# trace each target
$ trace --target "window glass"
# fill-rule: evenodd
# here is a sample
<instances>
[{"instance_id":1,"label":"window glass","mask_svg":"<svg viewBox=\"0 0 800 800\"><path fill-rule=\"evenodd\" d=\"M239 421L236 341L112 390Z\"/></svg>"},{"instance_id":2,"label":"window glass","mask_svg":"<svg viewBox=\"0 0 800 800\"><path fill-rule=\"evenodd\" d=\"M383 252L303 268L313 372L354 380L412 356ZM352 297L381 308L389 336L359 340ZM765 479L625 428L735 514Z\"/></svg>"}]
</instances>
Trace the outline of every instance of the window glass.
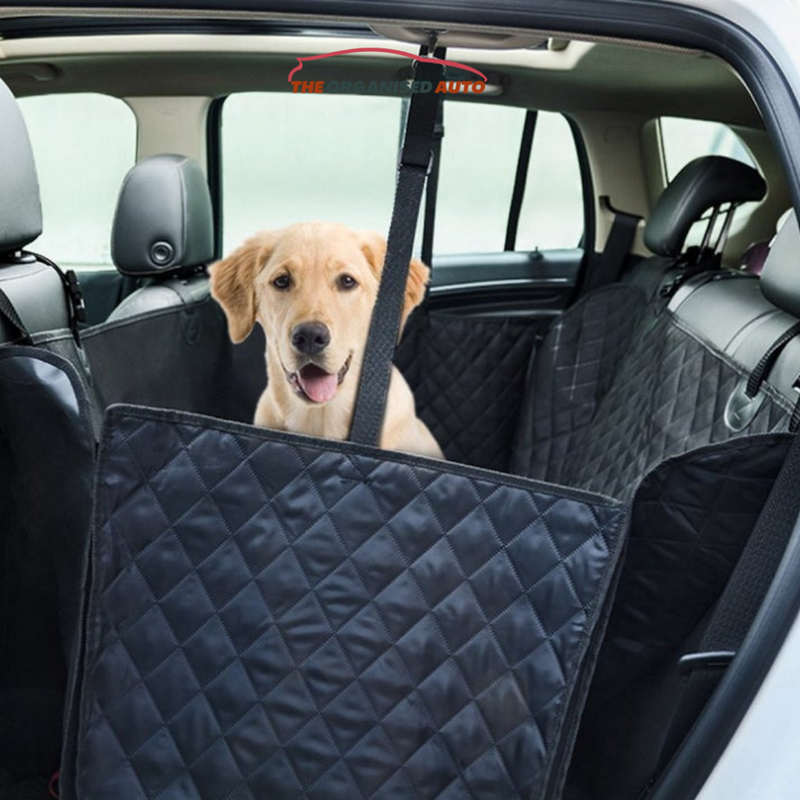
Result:
<instances>
[{"instance_id":1,"label":"window glass","mask_svg":"<svg viewBox=\"0 0 800 800\"><path fill-rule=\"evenodd\" d=\"M584 202L580 166L573 136L567 120L559 113L538 112L537 120L516 243L516 250L563 248L574 248L579 245L584 229Z\"/></svg>"},{"instance_id":2,"label":"window glass","mask_svg":"<svg viewBox=\"0 0 800 800\"><path fill-rule=\"evenodd\" d=\"M277 228L299 221L320 220L338 221L352 227L388 232L393 200L401 109L400 98L317 94L286 93L241 93L227 98L222 111L222 145L223 251L228 252L257 230Z\"/></svg>"},{"instance_id":3,"label":"window glass","mask_svg":"<svg viewBox=\"0 0 800 800\"><path fill-rule=\"evenodd\" d=\"M716 122L680 118L662 117L660 121L663 152L668 182L672 180L685 165L696 158L707 155L722 155L741 161L750 166L755 166L749 152L739 137L726 125Z\"/></svg>"},{"instance_id":4,"label":"window glass","mask_svg":"<svg viewBox=\"0 0 800 800\"><path fill-rule=\"evenodd\" d=\"M223 213L223 249L226 253L256 231L314 219L338 221L352 227L388 231L395 189L397 153L405 111L401 98L272 92L230 95L223 106L221 148ZM523 109L449 101L444 108L444 127L437 202L434 253L441 254L497 252L503 248L525 114ZM540 113L538 121L517 238L517 249L577 247L583 230L583 198L577 154L567 121L558 114ZM422 214L416 237L417 253L421 242Z\"/></svg>"},{"instance_id":5,"label":"window glass","mask_svg":"<svg viewBox=\"0 0 800 800\"><path fill-rule=\"evenodd\" d=\"M31 246L64 266L77 267L107 267L111 265L110 246L111 228L119 190L127 171L134 165L136 157L136 119L131 109L121 99L99 94L69 94L22 98L19 103L28 128L38 173L43 215L43 235Z\"/></svg>"},{"instance_id":6,"label":"window glass","mask_svg":"<svg viewBox=\"0 0 800 800\"><path fill-rule=\"evenodd\" d=\"M488 105L452 102L445 105L444 120L445 133L442 150L436 220L435 249L437 253L464 253L497 252L503 249L525 115L524 109ZM538 116L518 229L516 250L577 247L583 230L583 200L579 164L573 138L566 121L560 114L540 112Z\"/></svg>"}]
</instances>

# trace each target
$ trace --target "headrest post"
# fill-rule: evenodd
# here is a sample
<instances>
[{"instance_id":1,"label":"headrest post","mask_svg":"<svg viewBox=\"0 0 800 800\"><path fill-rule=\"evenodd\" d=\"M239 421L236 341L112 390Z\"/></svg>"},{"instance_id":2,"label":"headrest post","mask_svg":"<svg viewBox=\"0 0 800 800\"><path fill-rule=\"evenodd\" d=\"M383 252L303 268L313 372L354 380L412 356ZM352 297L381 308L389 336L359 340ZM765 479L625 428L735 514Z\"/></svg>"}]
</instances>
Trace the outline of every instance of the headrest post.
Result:
<instances>
[{"instance_id":1,"label":"headrest post","mask_svg":"<svg viewBox=\"0 0 800 800\"><path fill-rule=\"evenodd\" d=\"M719 205L714 205L709 222L706 228L702 242L700 246L700 254L697 259L702 258L702 253L705 252L709 245L711 238L719 213L720 207Z\"/></svg>"},{"instance_id":2,"label":"headrest post","mask_svg":"<svg viewBox=\"0 0 800 800\"><path fill-rule=\"evenodd\" d=\"M719 235L716 241L714 249L714 253L721 253L724 248L727 241L732 224L733 216L739 204L733 203L732 202L726 212L725 220Z\"/></svg>"}]
</instances>

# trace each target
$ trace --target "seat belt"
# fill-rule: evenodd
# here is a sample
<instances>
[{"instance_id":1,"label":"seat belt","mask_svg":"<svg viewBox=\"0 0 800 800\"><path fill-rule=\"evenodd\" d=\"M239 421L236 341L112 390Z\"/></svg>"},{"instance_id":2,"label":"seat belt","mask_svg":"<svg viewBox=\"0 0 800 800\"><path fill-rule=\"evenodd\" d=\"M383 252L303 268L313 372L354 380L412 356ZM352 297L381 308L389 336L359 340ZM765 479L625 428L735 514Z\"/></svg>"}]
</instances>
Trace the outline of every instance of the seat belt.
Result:
<instances>
[{"instance_id":1,"label":"seat belt","mask_svg":"<svg viewBox=\"0 0 800 800\"><path fill-rule=\"evenodd\" d=\"M617 211L604 249L598 262L587 272L581 292L585 293L617 281L633 244L638 225L642 217Z\"/></svg>"},{"instance_id":2,"label":"seat belt","mask_svg":"<svg viewBox=\"0 0 800 800\"><path fill-rule=\"evenodd\" d=\"M679 661L679 670L690 677L679 699L657 762L656 777L663 774L710 698L720 679L724 670L739 650L764 600L796 524L800 510L800 438L795 435L775 482L730 578L714 610L696 653L684 655ZM655 776L640 796L645 797L655 783Z\"/></svg>"},{"instance_id":3,"label":"seat belt","mask_svg":"<svg viewBox=\"0 0 800 800\"><path fill-rule=\"evenodd\" d=\"M425 194L425 202L421 251L421 259L427 266L432 267L436 209L442 140L444 135L443 114L443 103L439 102L433 132L431 172L428 176ZM444 59L446 54L445 48L438 48L434 53L435 57Z\"/></svg>"},{"instance_id":4,"label":"seat belt","mask_svg":"<svg viewBox=\"0 0 800 800\"><path fill-rule=\"evenodd\" d=\"M392 359L399 332L403 301L422 195L427 175L431 169L434 128L441 96L433 91L411 95L404 139L400 155L394 203L381 282L371 320L349 440L377 446L382 428L392 367ZM428 80L435 88L443 74L443 64L419 61L412 79L420 84ZM429 50L423 46L419 56L424 56Z\"/></svg>"}]
</instances>

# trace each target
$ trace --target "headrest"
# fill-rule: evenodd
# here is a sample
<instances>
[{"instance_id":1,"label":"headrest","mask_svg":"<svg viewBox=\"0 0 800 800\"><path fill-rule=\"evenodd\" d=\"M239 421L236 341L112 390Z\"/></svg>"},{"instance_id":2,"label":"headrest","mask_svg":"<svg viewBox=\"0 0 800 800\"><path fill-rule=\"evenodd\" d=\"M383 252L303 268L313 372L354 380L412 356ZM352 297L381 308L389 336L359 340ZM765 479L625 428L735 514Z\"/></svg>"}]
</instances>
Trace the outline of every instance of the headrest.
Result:
<instances>
[{"instance_id":1,"label":"headrest","mask_svg":"<svg viewBox=\"0 0 800 800\"><path fill-rule=\"evenodd\" d=\"M785 220L773 241L768 255L764 264L760 279L760 286L763 294L771 303L794 316L800 318L800 232L796 215L793 211Z\"/></svg>"},{"instance_id":2,"label":"headrest","mask_svg":"<svg viewBox=\"0 0 800 800\"><path fill-rule=\"evenodd\" d=\"M36 239L42 233L42 218L38 183L33 155L25 123L16 100L4 83L0 79L0 254L14 252Z\"/></svg>"},{"instance_id":3,"label":"headrest","mask_svg":"<svg viewBox=\"0 0 800 800\"><path fill-rule=\"evenodd\" d=\"M741 162L721 156L705 156L692 161L681 170L663 191L647 221L644 233L644 242L649 249L658 255L674 258L680 255L691 226L700 219L703 213L712 207L727 203L739 203L763 199L766 192L766 184L757 171Z\"/></svg>"},{"instance_id":4,"label":"headrest","mask_svg":"<svg viewBox=\"0 0 800 800\"><path fill-rule=\"evenodd\" d=\"M118 270L126 275L139 276L176 273L184 269L205 265L214 258L212 206L207 182L199 164L192 159L178 155L158 155L142 160L131 169L124 180L119 197L112 230L112 258Z\"/></svg>"}]
</instances>

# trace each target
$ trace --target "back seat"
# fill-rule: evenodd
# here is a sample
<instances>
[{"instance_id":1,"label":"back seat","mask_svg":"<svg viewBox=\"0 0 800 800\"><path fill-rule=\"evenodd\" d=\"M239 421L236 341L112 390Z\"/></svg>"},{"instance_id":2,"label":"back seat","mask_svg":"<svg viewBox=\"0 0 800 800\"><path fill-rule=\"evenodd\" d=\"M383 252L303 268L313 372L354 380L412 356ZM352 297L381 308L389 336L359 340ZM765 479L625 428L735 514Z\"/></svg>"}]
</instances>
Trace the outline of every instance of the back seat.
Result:
<instances>
[{"instance_id":1,"label":"back seat","mask_svg":"<svg viewBox=\"0 0 800 800\"><path fill-rule=\"evenodd\" d=\"M691 229L710 208L713 212L705 233L707 240L721 206L729 205L724 233L738 204L763 197L767 185L754 169L727 157L709 156L693 160L682 169L659 198L645 226L645 242L655 255L629 266L619 281L589 292L560 316L537 349L530 367L527 392L529 402L521 409L516 448L512 458L511 471L541 480L578 486L590 481L597 490L613 494L620 488L611 484L614 471L614 451L627 451L627 441L614 442L606 464L592 464L606 475L593 480L588 466L582 470L578 463L587 435L598 432L597 411L642 331L645 317L650 320L666 305L661 293L669 295L694 273L720 267L724 235L711 248L684 248Z\"/></svg>"},{"instance_id":2,"label":"back seat","mask_svg":"<svg viewBox=\"0 0 800 800\"><path fill-rule=\"evenodd\" d=\"M630 543L577 742L569 780L569 798L633 800L653 775L681 686L677 670L677 657L691 651L744 546L788 448L790 423L797 396L793 387L800 373L800 340L791 337L771 365L765 355L800 319L800 290L795 265L800 239L796 216L790 216L777 235L760 277L726 270L711 270L688 278L666 304L658 294L634 300L629 281L592 294L567 312L537 355L530 374L527 406L515 461L520 472L540 479L607 494L631 502ZM587 317L599 330L587 337ZM766 365L759 382L750 379Z\"/></svg>"},{"instance_id":3,"label":"back seat","mask_svg":"<svg viewBox=\"0 0 800 800\"><path fill-rule=\"evenodd\" d=\"M85 330L82 337L103 406L124 402L196 412L249 423L265 381L263 363L264 341L259 328L242 345L232 345L223 312L210 295L206 264L214 258L212 207L207 183L198 162L181 155L167 154L144 159L131 169L121 187L112 233L112 254L117 268L126 278L141 280L146 284L125 298L105 322Z\"/></svg>"}]
</instances>

